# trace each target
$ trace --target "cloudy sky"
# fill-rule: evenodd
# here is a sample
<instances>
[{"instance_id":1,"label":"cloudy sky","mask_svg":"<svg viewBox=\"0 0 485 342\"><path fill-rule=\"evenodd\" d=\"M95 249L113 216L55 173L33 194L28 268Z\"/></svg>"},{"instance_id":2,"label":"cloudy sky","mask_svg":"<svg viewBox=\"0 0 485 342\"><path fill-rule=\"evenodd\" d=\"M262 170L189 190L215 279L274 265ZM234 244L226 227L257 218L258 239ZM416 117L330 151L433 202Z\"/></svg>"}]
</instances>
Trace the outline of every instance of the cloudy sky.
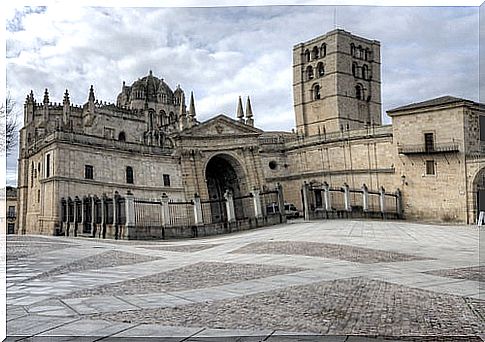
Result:
<instances>
[{"instance_id":1,"label":"cloudy sky","mask_svg":"<svg viewBox=\"0 0 485 342\"><path fill-rule=\"evenodd\" d=\"M37 100L41 101L44 88L49 88L51 102L61 102L64 90L69 89L72 103L83 104L87 99L89 86L93 83L97 99L114 102L124 80L129 84L148 73L151 68L156 76L161 77L173 88L178 84L187 92L194 91L198 118L204 120L221 113L234 116L238 95L250 96L257 126L266 130L291 130L295 125L292 104L292 46L333 29L336 25L355 34L380 41L382 50L382 88L383 110L447 94L478 101L478 7L462 7L282 6L198 8L120 8L57 6L49 7L20 7L9 10L7 14L6 51L7 87L16 103L20 116L26 94L32 89ZM16 184L16 150L7 161L7 184Z\"/></svg>"}]
</instances>

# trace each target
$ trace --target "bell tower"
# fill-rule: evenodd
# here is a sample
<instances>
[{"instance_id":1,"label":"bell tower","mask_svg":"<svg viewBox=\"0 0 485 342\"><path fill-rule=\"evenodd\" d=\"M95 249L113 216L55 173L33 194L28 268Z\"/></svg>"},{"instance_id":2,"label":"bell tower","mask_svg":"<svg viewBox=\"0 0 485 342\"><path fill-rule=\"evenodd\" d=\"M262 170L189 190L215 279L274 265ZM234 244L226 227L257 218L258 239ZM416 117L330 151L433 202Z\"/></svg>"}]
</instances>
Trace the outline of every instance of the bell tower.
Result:
<instances>
[{"instance_id":1,"label":"bell tower","mask_svg":"<svg viewBox=\"0 0 485 342\"><path fill-rule=\"evenodd\" d=\"M345 130L359 129L374 125L381 125L381 96L380 43L375 40L370 40L356 36L341 29L335 29L322 36L317 37L306 42L297 44L293 48L293 94L297 133L307 136L318 135Z\"/></svg>"}]
</instances>

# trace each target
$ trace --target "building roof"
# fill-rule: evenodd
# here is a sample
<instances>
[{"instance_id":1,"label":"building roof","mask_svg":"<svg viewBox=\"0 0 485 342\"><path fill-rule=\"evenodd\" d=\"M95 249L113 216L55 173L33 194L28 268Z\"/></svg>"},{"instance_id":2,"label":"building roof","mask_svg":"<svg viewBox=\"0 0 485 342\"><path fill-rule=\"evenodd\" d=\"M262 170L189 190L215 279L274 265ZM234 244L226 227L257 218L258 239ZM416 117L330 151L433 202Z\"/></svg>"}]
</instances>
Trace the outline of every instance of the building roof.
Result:
<instances>
[{"instance_id":1,"label":"building roof","mask_svg":"<svg viewBox=\"0 0 485 342\"><path fill-rule=\"evenodd\" d=\"M438 106L442 105L453 104L463 102L473 105L478 105L483 106L483 104L479 104L470 100L455 97L451 96L443 96L440 97L424 101L410 104L395 108L387 111L389 113L400 111L411 110L428 107Z\"/></svg>"}]
</instances>

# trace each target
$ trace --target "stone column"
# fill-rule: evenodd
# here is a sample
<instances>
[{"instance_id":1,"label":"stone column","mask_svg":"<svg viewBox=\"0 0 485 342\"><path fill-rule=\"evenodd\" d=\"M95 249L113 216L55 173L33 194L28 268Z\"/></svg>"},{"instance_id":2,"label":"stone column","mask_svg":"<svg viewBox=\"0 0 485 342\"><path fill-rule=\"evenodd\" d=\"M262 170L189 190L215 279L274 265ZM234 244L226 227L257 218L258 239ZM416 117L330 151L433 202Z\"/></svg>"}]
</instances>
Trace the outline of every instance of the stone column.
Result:
<instances>
[{"instance_id":1,"label":"stone column","mask_svg":"<svg viewBox=\"0 0 485 342\"><path fill-rule=\"evenodd\" d=\"M126 220L124 232L124 238L127 239L131 239L136 237L135 216L134 201L134 197L133 195L129 190L125 196L125 210Z\"/></svg>"},{"instance_id":2,"label":"stone column","mask_svg":"<svg viewBox=\"0 0 485 342\"><path fill-rule=\"evenodd\" d=\"M84 195L81 201L81 226L84 233L85 217L85 202L86 198Z\"/></svg>"},{"instance_id":3,"label":"stone column","mask_svg":"<svg viewBox=\"0 0 485 342\"><path fill-rule=\"evenodd\" d=\"M368 189L366 185L367 184L363 184L362 189L362 195L363 211L366 212L367 212L369 208L368 201L369 196L368 192Z\"/></svg>"},{"instance_id":4,"label":"stone column","mask_svg":"<svg viewBox=\"0 0 485 342\"><path fill-rule=\"evenodd\" d=\"M402 218L403 216L403 211L402 194L399 188L398 188L395 193L396 197L396 208L398 216L398 218Z\"/></svg>"},{"instance_id":5,"label":"stone column","mask_svg":"<svg viewBox=\"0 0 485 342\"><path fill-rule=\"evenodd\" d=\"M303 194L304 212L304 220L310 220L310 215L309 196L309 184L305 182L304 181L303 188Z\"/></svg>"},{"instance_id":6,"label":"stone column","mask_svg":"<svg viewBox=\"0 0 485 342\"><path fill-rule=\"evenodd\" d=\"M331 199L329 183L325 182L323 184L324 193L325 209L327 211L332 211Z\"/></svg>"},{"instance_id":7,"label":"stone column","mask_svg":"<svg viewBox=\"0 0 485 342\"><path fill-rule=\"evenodd\" d=\"M203 220L202 211L201 200L199 194L195 193L194 196L193 203L194 201L194 214L195 224L198 225L202 225L204 224Z\"/></svg>"},{"instance_id":8,"label":"stone column","mask_svg":"<svg viewBox=\"0 0 485 342\"><path fill-rule=\"evenodd\" d=\"M72 205L72 201L70 197L68 197L67 202L67 214L66 219L67 223L66 228L66 236L69 236L70 234L71 223L70 220L70 212Z\"/></svg>"},{"instance_id":9,"label":"stone column","mask_svg":"<svg viewBox=\"0 0 485 342\"><path fill-rule=\"evenodd\" d=\"M162 226L165 226L163 227L170 225L170 220L169 201L169 197L164 193L163 193L161 198L162 210Z\"/></svg>"},{"instance_id":10,"label":"stone column","mask_svg":"<svg viewBox=\"0 0 485 342\"><path fill-rule=\"evenodd\" d=\"M344 190L344 200L345 210L350 212L351 210L352 212L351 204L350 191L349 187L347 183L344 183L344 185L342 189Z\"/></svg>"},{"instance_id":11,"label":"stone column","mask_svg":"<svg viewBox=\"0 0 485 342\"><path fill-rule=\"evenodd\" d=\"M231 191L227 190L226 191L224 194L224 198L226 199L226 210L227 214L228 222L235 222L236 219L235 214L234 206L233 195Z\"/></svg>"},{"instance_id":12,"label":"stone column","mask_svg":"<svg viewBox=\"0 0 485 342\"><path fill-rule=\"evenodd\" d=\"M261 205L260 190L256 189L255 189L250 193L252 194L255 218L259 219L263 217L263 215Z\"/></svg>"},{"instance_id":13,"label":"stone column","mask_svg":"<svg viewBox=\"0 0 485 342\"><path fill-rule=\"evenodd\" d=\"M384 187L381 186L380 191L379 189L380 197L380 210L383 215L385 211L385 191Z\"/></svg>"}]
</instances>

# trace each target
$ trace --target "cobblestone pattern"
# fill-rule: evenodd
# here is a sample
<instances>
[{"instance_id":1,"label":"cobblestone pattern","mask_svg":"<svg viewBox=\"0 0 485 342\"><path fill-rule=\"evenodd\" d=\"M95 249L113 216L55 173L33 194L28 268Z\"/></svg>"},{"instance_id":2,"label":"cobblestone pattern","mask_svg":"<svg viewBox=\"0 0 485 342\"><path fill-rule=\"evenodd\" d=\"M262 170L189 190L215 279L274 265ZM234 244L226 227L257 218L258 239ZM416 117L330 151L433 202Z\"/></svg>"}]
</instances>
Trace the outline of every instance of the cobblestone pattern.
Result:
<instances>
[{"instance_id":1,"label":"cobblestone pattern","mask_svg":"<svg viewBox=\"0 0 485 342\"><path fill-rule=\"evenodd\" d=\"M425 273L445 277L457 279L464 279L468 280L485 282L485 266L474 266L476 267L471 267L451 269L433 270L434 271L422 272Z\"/></svg>"},{"instance_id":2,"label":"cobblestone pattern","mask_svg":"<svg viewBox=\"0 0 485 342\"><path fill-rule=\"evenodd\" d=\"M145 246L141 248L148 249L164 251L180 252L187 253L191 253L200 251L205 250L219 245L217 244L196 244L192 245L188 245L160 246Z\"/></svg>"},{"instance_id":3,"label":"cobblestone pattern","mask_svg":"<svg viewBox=\"0 0 485 342\"><path fill-rule=\"evenodd\" d=\"M86 297L98 295L123 295L153 293L168 291L180 291L201 288L206 288L219 285L282 274L298 272L304 269L294 267L272 266L249 264L239 264L208 262L202 262L177 269L121 282L105 285L90 289L86 289L68 294L63 298L71 298Z\"/></svg>"},{"instance_id":4,"label":"cobblestone pattern","mask_svg":"<svg viewBox=\"0 0 485 342\"><path fill-rule=\"evenodd\" d=\"M87 270L91 270L117 266L134 264L162 259L161 257L154 257L131 253L123 252L114 250L112 251L108 251L80 259L74 262L68 263L50 270L30 279L43 279L63 274L75 272L79 272Z\"/></svg>"},{"instance_id":5,"label":"cobblestone pattern","mask_svg":"<svg viewBox=\"0 0 485 342\"><path fill-rule=\"evenodd\" d=\"M368 334L393 336L398 335L454 335L458 332L462 335L476 335L484 332L485 323L470 308L462 297L442 294L359 277L349 279L324 282L309 285L289 287L283 290L271 291L255 295L207 303L193 304L175 308L160 308L91 315L90 318L135 323L155 323L180 326L206 326L212 328L247 329L270 329L290 331L302 331L327 334Z\"/></svg>"},{"instance_id":6,"label":"cobblestone pattern","mask_svg":"<svg viewBox=\"0 0 485 342\"><path fill-rule=\"evenodd\" d=\"M70 247L75 246L75 244L63 242L53 241L52 240L39 237L26 237L20 240L19 237L13 236L8 236L6 240L6 258L7 262L15 261L23 258L41 254L49 251L58 250Z\"/></svg>"},{"instance_id":7,"label":"cobblestone pattern","mask_svg":"<svg viewBox=\"0 0 485 342\"><path fill-rule=\"evenodd\" d=\"M256 254L272 254L295 255L299 255L337 259L368 264L382 262L390 262L416 260L424 260L429 258L389 251L379 250L336 244L308 242L290 241L274 241L272 242L257 242L249 244L232 252L233 253Z\"/></svg>"}]
</instances>

